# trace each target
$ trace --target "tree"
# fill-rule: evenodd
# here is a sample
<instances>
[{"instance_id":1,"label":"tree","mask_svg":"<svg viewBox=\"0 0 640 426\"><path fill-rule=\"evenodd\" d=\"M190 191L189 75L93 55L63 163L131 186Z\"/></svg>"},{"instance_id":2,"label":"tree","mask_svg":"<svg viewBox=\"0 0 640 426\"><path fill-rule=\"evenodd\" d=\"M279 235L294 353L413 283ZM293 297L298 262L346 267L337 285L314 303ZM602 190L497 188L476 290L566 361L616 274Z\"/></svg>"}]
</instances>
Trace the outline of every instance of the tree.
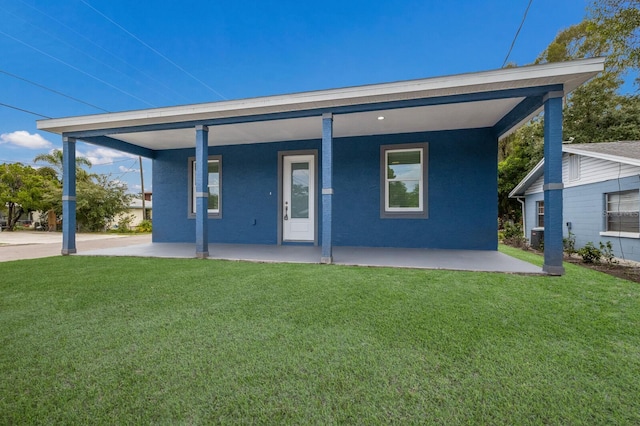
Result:
<instances>
[{"instance_id":1,"label":"tree","mask_svg":"<svg viewBox=\"0 0 640 426\"><path fill-rule=\"evenodd\" d=\"M610 62L610 68L622 72L640 70L640 0L594 0L588 10L590 19L593 27L593 32L599 34L599 39L601 43L607 46L608 62ZM636 76L636 84L640 84L640 78Z\"/></svg>"},{"instance_id":2,"label":"tree","mask_svg":"<svg viewBox=\"0 0 640 426\"><path fill-rule=\"evenodd\" d=\"M567 97L563 123L563 138L574 143L584 143L623 140L640 140L640 96L619 93L625 74L640 69L640 0L595 0L588 9L587 15L583 21L561 31L545 50L540 54L535 63L557 62L589 57L606 56L605 72L577 89ZM508 194L543 156L543 118L539 116L499 143L499 216L517 219L521 214L517 201L508 199ZM640 80L636 78L636 84L640 84Z\"/></svg>"},{"instance_id":3,"label":"tree","mask_svg":"<svg viewBox=\"0 0 640 426\"><path fill-rule=\"evenodd\" d=\"M521 212L519 203L515 200L508 197L509 194L521 179L543 158L544 140L544 121L542 117L537 117L530 123L506 138L506 142L502 151L503 157L499 159L498 168L498 204L499 217L506 220L515 220L520 218Z\"/></svg>"},{"instance_id":4,"label":"tree","mask_svg":"<svg viewBox=\"0 0 640 426\"><path fill-rule=\"evenodd\" d=\"M104 175L90 174L87 179L77 181L76 202L76 219L79 228L88 231L103 231L107 225L119 214L127 210L132 196L126 193L127 189L126 184L116 181L110 180L108 176ZM52 208L58 216L62 214L62 189L59 185L43 195L43 204Z\"/></svg>"},{"instance_id":5,"label":"tree","mask_svg":"<svg viewBox=\"0 0 640 426\"><path fill-rule=\"evenodd\" d=\"M7 213L7 227L9 231L13 231L21 215L27 212L39 210L43 209L43 195L51 186L51 181L47 179L46 175L40 173L31 167L23 165L19 163L13 164L4 164L0 165L0 205L3 206Z\"/></svg>"},{"instance_id":6,"label":"tree","mask_svg":"<svg viewBox=\"0 0 640 426\"><path fill-rule=\"evenodd\" d=\"M43 167L45 173L52 173L56 175L59 182L62 182L63 176L63 151L55 148L50 154L39 154L34 159L34 163L45 162L50 166ZM87 158L81 157L76 157L76 180L86 180L90 175L81 167L84 166L91 167L92 163Z\"/></svg>"},{"instance_id":7,"label":"tree","mask_svg":"<svg viewBox=\"0 0 640 426\"><path fill-rule=\"evenodd\" d=\"M91 162L83 157L76 157L76 218L79 228L91 231L102 231L118 214L127 210L131 198L124 183L110 180L108 176L88 173L82 166L91 167ZM63 157L62 151L57 149L48 154L41 154L34 157L34 162L46 162L49 166L40 168L41 173L54 174L59 184L51 187L43 197L43 204L48 209L52 209L59 217L62 213L62 201Z\"/></svg>"}]
</instances>

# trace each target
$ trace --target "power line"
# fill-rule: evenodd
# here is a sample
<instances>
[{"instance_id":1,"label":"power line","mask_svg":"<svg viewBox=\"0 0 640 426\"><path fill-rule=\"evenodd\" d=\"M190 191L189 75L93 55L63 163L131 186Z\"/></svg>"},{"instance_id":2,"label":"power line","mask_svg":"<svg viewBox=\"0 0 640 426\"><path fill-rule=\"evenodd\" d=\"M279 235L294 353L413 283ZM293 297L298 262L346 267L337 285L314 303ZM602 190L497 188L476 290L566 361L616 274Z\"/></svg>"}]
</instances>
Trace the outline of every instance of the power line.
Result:
<instances>
[{"instance_id":1,"label":"power line","mask_svg":"<svg viewBox=\"0 0 640 426\"><path fill-rule=\"evenodd\" d=\"M35 86L56 94L72 100L86 105L104 112L111 112L107 110L93 104L84 101L61 92L25 78L11 73L4 70L0 69L0 73L1 73L19 80L26 82Z\"/></svg>"},{"instance_id":2,"label":"power line","mask_svg":"<svg viewBox=\"0 0 640 426\"><path fill-rule=\"evenodd\" d=\"M227 100L224 96L201 80L196 77L192 74L176 63L142 40L116 22L94 7L88 3L84 0L78 0L80 1L117 27L159 56L202 85L215 94L221 98Z\"/></svg>"},{"instance_id":3,"label":"power line","mask_svg":"<svg viewBox=\"0 0 640 426\"><path fill-rule=\"evenodd\" d=\"M163 83L151 75L133 65L124 59L96 43L88 37L51 15L40 9L21 0L17 1L46 17L56 22L86 41L109 55L142 75L146 78L155 82L167 91L171 92L183 99L187 99L183 94Z\"/></svg>"},{"instance_id":4,"label":"power line","mask_svg":"<svg viewBox=\"0 0 640 426\"><path fill-rule=\"evenodd\" d=\"M36 28L40 31L44 33L49 37L56 40L74 50L94 61L98 63L102 66L122 75L127 78L131 78L130 76L119 70L115 68L109 64L83 51L57 36L49 31L26 20L1 6L0 7L7 13L31 26Z\"/></svg>"},{"instance_id":5,"label":"power line","mask_svg":"<svg viewBox=\"0 0 640 426\"><path fill-rule=\"evenodd\" d=\"M2 106L16 110L38 116L45 118L49 119L53 118L42 114L41 114L28 110L24 109L0 102L0 106Z\"/></svg>"},{"instance_id":6,"label":"power line","mask_svg":"<svg viewBox=\"0 0 640 426\"><path fill-rule=\"evenodd\" d=\"M115 86L108 82L66 62L65 61L39 49L34 46L27 43L23 41L0 30L0 34L12 39L17 42L38 52L77 71L122 93L135 99L152 107L156 106L134 95Z\"/></svg>"},{"instance_id":7,"label":"power line","mask_svg":"<svg viewBox=\"0 0 640 426\"><path fill-rule=\"evenodd\" d=\"M508 52L506 56L502 65L503 69L505 65L506 64L514 46L518 36L522 28L527 16L529 10L533 0L529 0L528 4L519 27L515 35Z\"/></svg>"}]
</instances>

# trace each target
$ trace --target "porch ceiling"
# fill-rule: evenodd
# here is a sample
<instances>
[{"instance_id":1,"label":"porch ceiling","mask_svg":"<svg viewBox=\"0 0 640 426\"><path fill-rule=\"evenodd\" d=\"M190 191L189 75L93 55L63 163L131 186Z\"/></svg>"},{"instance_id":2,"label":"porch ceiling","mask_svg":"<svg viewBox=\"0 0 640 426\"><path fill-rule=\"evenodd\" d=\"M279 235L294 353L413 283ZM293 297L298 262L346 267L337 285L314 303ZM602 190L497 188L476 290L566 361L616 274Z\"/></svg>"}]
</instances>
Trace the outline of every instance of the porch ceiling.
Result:
<instances>
[{"instance_id":1,"label":"porch ceiling","mask_svg":"<svg viewBox=\"0 0 640 426\"><path fill-rule=\"evenodd\" d=\"M335 115L334 120L334 137L340 137L444 130L491 127L525 98L515 98L454 104L374 111ZM210 146L313 139L321 139L321 117L317 116L221 125L210 128L209 141ZM177 129L148 131L108 135L115 139L154 150L159 150L194 147L194 128ZM383 121L377 118L384 117Z\"/></svg>"},{"instance_id":2,"label":"porch ceiling","mask_svg":"<svg viewBox=\"0 0 640 426\"><path fill-rule=\"evenodd\" d=\"M543 94L553 91L563 90L565 95L603 70L603 57L583 60L539 65L408 81L229 101L45 120L38 121L38 128L100 145L153 156L155 150L195 147L195 125L210 125L209 145L223 145L313 139L321 137L321 115L329 112L334 114L334 136L338 137L491 127L500 135L508 134L541 110Z\"/></svg>"}]
</instances>

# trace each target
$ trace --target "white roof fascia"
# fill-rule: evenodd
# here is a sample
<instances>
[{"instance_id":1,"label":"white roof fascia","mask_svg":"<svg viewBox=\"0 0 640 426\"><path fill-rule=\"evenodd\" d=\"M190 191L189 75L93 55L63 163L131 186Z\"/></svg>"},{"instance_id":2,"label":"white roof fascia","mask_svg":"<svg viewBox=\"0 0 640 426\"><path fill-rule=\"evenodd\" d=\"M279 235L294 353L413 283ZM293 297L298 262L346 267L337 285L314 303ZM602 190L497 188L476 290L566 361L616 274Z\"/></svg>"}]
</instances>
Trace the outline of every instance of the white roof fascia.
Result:
<instances>
[{"instance_id":1,"label":"white roof fascia","mask_svg":"<svg viewBox=\"0 0 640 426\"><path fill-rule=\"evenodd\" d=\"M563 146L563 152L565 152L594 158L627 164L635 166L640 166L640 160L632 158L607 154L585 150L569 146Z\"/></svg>"},{"instance_id":2,"label":"white roof fascia","mask_svg":"<svg viewBox=\"0 0 640 426\"><path fill-rule=\"evenodd\" d=\"M563 145L562 150L564 153L568 153L590 157L625 164L636 166L640 167L640 160L632 158L625 157L589 151L565 145ZM513 198L523 196L528 187L535 182L536 179L544 173L540 170L544 164L544 158L519 182L519 183L509 194L509 198Z\"/></svg>"},{"instance_id":3,"label":"white roof fascia","mask_svg":"<svg viewBox=\"0 0 640 426\"><path fill-rule=\"evenodd\" d=\"M209 119L244 116L353 105L475 93L495 90L521 88L553 84L565 84L565 94L603 70L604 58L590 58L576 61L543 64L432 78L281 95L208 103L157 108L111 113L41 120L37 122L38 129L59 133L74 131L91 130Z\"/></svg>"},{"instance_id":4,"label":"white roof fascia","mask_svg":"<svg viewBox=\"0 0 640 426\"><path fill-rule=\"evenodd\" d=\"M518 183L518 184L509 194L509 198L514 198L523 196L527 188L532 184L543 174L544 158Z\"/></svg>"}]
</instances>

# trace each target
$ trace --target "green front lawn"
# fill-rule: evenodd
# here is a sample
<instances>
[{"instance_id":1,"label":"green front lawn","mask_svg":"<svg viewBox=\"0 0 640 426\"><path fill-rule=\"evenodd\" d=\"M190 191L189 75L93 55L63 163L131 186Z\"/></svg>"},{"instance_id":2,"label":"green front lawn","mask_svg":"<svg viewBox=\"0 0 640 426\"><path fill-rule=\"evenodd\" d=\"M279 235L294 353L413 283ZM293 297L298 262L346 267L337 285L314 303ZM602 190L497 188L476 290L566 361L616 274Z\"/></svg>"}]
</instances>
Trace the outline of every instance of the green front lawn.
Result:
<instances>
[{"instance_id":1,"label":"green front lawn","mask_svg":"<svg viewBox=\"0 0 640 426\"><path fill-rule=\"evenodd\" d=\"M50 423L63 424L341 423L544 424L640 424L640 286L586 269L566 264L567 275L562 278L483 273L191 260L71 257L0 263L0 424ZM506 248L511 255L538 257Z\"/></svg>"}]
</instances>

